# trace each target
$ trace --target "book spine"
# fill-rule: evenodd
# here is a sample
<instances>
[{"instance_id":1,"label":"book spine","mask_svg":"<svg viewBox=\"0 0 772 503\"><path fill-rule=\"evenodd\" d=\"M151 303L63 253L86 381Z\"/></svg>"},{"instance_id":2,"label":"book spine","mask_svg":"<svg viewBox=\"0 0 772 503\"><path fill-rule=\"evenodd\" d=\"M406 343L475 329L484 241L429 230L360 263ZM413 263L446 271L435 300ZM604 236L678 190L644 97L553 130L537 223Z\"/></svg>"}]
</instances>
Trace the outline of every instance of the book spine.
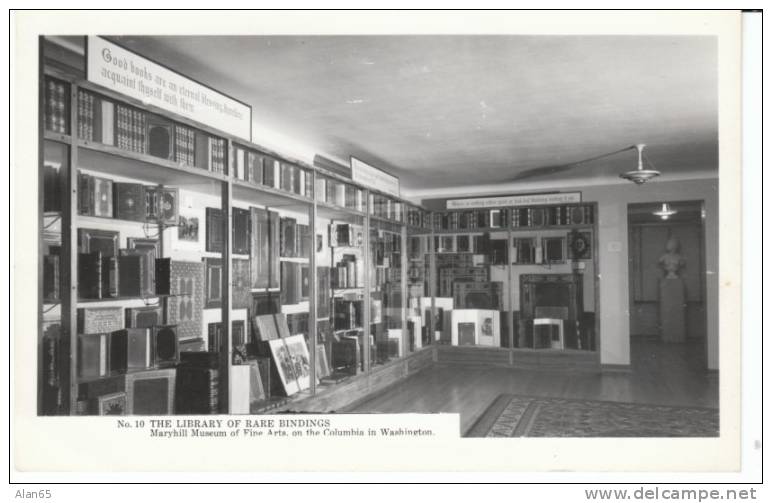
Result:
<instances>
[{"instance_id":1,"label":"book spine","mask_svg":"<svg viewBox=\"0 0 772 503\"><path fill-rule=\"evenodd\" d=\"M53 80L49 79L46 81L45 98L45 128L51 131L55 131L54 112L54 108L53 103L56 89L56 84Z\"/></svg>"},{"instance_id":2,"label":"book spine","mask_svg":"<svg viewBox=\"0 0 772 503\"><path fill-rule=\"evenodd\" d=\"M66 119L65 115L66 109L66 90L64 84L60 83L55 83L56 99L54 100L55 104L55 125L54 130L60 133L66 133Z\"/></svg>"}]
</instances>

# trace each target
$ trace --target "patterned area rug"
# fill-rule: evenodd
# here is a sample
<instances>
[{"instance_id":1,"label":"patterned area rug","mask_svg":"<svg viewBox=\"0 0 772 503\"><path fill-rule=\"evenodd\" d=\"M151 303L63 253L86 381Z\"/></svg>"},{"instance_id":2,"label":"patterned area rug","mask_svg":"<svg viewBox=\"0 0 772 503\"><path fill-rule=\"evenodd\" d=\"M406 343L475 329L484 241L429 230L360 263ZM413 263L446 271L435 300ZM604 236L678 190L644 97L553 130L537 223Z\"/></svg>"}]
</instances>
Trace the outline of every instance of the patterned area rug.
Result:
<instances>
[{"instance_id":1,"label":"patterned area rug","mask_svg":"<svg viewBox=\"0 0 772 503\"><path fill-rule=\"evenodd\" d=\"M532 397L503 394L497 397L464 436L469 437L714 437L719 436L719 409L691 407L681 407L572 399Z\"/></svg>"}]
</instances>

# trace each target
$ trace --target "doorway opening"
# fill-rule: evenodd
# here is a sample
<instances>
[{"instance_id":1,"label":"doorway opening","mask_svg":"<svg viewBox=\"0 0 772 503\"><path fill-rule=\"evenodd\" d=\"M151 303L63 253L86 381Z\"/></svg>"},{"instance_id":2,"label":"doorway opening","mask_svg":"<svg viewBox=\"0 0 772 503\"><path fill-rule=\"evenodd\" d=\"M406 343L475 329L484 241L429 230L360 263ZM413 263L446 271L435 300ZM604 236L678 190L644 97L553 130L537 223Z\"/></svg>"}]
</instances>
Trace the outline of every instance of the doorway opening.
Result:
<instances>
[{"instance_id":1,"label":"doorway opening","mask_svg":"<svg viewBox=\"0 0 772 503\"><path fill-rule=\"evenodd\" d=\"M631 360L633 365L646 367L653 366L652 370L677 372L702 371L707 368L706 281L704 230L704 201L661 201L654 203L630 204L628 210L629 267Z\"/></svg>"}]
</instances>

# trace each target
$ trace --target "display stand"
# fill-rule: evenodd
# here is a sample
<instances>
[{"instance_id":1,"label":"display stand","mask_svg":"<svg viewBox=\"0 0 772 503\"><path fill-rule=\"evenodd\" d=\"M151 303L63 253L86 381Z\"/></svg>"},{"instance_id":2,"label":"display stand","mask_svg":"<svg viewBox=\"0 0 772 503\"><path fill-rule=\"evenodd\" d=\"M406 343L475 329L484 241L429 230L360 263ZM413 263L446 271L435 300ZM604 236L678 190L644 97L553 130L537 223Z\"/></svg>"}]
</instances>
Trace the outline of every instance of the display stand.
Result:
<instances>
[{"instance_id":1,"label":"display stand","mask_svg":"<svg viewBox=\"0 0 772 503\"><path fill-rule=\"evenodd\" d=\"M680 278L664 278L660 280L660 294L659 305L661 337L664 342L675 343L686 342L685 293L684 281Z\"/></svg>"}]
</instances>

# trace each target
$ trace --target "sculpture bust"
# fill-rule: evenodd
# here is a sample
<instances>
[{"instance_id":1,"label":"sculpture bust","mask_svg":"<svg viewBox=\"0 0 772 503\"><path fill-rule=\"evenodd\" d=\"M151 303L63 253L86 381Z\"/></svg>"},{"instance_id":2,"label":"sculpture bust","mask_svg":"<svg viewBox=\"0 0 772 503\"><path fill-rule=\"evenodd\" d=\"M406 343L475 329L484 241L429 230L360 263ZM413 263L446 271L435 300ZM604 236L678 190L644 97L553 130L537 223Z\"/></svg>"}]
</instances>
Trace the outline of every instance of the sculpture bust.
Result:
<instances>
[{"instance_id":1,"label":"sculpture bust","mask_svg":"<svg viewBox=\"0 0 772 503\"><path fill-rule=\"evenodd\" d=\"M680 242L675 238L672 237L667 240L664 254L659 258L658 263L664 270L666 273L665 279L675 279L679 277L679 272L685 267L686 263L680 252Z\"/></svg>"}]
</instances>

